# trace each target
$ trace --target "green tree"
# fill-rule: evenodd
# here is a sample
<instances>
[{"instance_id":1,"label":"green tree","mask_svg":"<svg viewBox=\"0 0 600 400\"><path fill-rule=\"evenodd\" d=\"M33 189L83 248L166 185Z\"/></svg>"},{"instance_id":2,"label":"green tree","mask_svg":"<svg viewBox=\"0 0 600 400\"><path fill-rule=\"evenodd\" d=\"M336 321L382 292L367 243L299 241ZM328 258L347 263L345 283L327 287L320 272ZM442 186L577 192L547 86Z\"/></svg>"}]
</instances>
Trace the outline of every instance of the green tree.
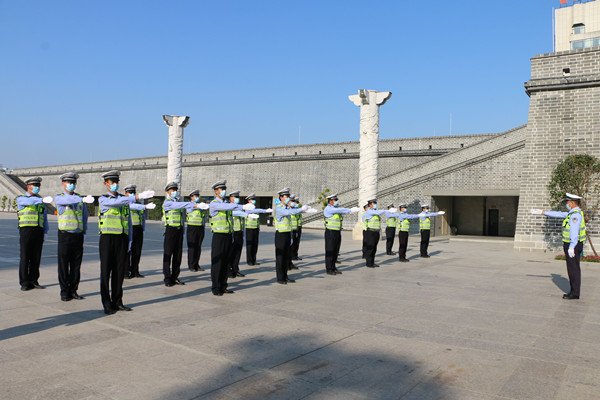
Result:
<instances>
[{"instance_id":1,"label":"green tree","mask_svg":"<svg viewBox=\"0 0 600 400\"><path fill-rule=\"evenodd\" d=\"M19 210L18 209L17 204L17 200L15 197L12 202L11 209L15 211Z\"/></svg>"},{"instance_id":2,"label":"green tree","mask_svg":"<svg viewBox=\"0 0 600 400\"><path fill-rule=\"evenodd\" d=\"M562 205L566 192L582 196L581 207L588 228L592 219L596 215L600 202L600 160L593 156L586 154L570 155L559 163L553 171L550 181L547 186L550 196L550 204L553 209L557 209ZM587 238L594 253L597 256L595 249L590 239L589 230L586 231Z\"/></svg>"},{"instance_id":3,"label":"green tree","mask_svg":"<svg viewBox=\"0 0 600 400\"><path fill-rule=\"evenodd\" d=\"M148 219L151 220L161 220L162 218L162 205L164 201L164 199L155 197L151 199L150 198L149 203L151 203L156 204L156 208L149 210L148 211Z\"/></svg>"},{"instance_id":4,"label":"green tree","mask_svg":"<svg viewBox=\"0 0 600 400\"><path fill-rule=\"evenodd\" d=\"M326 198L330 190L330 189L327 188L322 191L318 197L318 201L322 204L322 209L326 209L325 208L327 205L327 200Z\"/></svg>"},{"instance_id":5,"label":"green tree","mask_svg":"<svg viewBox=\"0 0 600 400\"><path fill-rule=\"evenodd\" d=\"M6 206L8 198L5 194L1 199L2 203L1 204L2 210L5 210L6 208Z\"/></svg>"}]
</instances>

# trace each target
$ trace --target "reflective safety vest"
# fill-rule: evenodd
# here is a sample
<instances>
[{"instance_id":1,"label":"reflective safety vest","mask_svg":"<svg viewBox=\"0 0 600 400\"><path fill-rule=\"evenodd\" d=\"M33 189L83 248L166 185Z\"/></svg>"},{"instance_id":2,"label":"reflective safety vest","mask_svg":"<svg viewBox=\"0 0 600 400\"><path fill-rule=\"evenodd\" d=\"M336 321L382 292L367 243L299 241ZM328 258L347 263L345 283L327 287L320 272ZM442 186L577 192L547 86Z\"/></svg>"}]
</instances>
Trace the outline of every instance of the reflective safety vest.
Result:
<instances>
[{"instance_id":1,"label":"reflective safety vest","mask_svg":"<svg viewBox=\"0 0 600 400\"><path fill-rule=\"evenodd\" d=\"M163 202L163 218L162 218L164 226L181 227L183 226L183 209L177 209L173 210L165 211Z\"/></svg>"},{"instance_id":2,"label":"reflective safety vest","mask_svg":"<svg viewBox=\"0 0 600 400\"><path fill-rule=\"evenodd\" d=\"M407 232L409 232L410 226L410 220L407 218L400 220L398 217L397 226L400 231ZM407 213L403 213L401 214L405 214Z\"/></svg>"},{"instance_id":3,"label":"reflective safety vest","mask_svg":"<svg viewBox=\"0 0 600 400\"><path fill-rule=\"evenodd\" d=\"M237 232L242 231L244 230L245 224L245 217L232 216L233 220L233 231Z\"/></svg>"},{"instance_id":4,"label":"reflective safety vest","mask_svg":"<svg viewBox=\"0 0 600 400\"><path fill-rule=\"evenodd\" d=\"M586 234L586 230L584 216L583 212L580 210L574 210L569 212L567 216L564 220L562 225L563 227L563 232L562 234L563 238L563 242L569 243L571 242L570 233L570 217L575 213L579 213L581 216L581 221L579 229L579 236L578 241L582 242L587 239Z\"/></svg>"},{"instance_id":5,"label":"reflective safety vest","mask_svg":"<svg viewBox=\"0 0 600 400\"><path fill-rule=\"evenodd\" d=\"M102 213L100 206L98 210L99 224L99 234L129 234L129 220L130 210L128 204L120 207L109 208L106 212Z\"/></svg>"},{"instance_id":6,"label":"reflective safety vest","mask_svg":"<svg viewBox=\"0 0 600 400\"><path fill-rule=\"evenodd\" d=\"M325 218L325 225L326 229L338 231L340 231L342 227L342 222L343 218L342 214L335 213L332 217Z\"/></svg>"},{"instance_id":7,"label":"reflective safety vest","mask_svg":"<svg viewBox=\"0 0 600 400\"><path fill-rule=\"evenodd\" d=\"M275 220L275 227L278 232L291 232L292 229L291 216L283 216L279 221L276 217ZM286 209L284 208L287 208L280 204L277 204L275 209L280 208Z\"/></svg>"},{"instance_id":8,"label":"reflective safety vest","mask_svg":"<svg viewBox=\"0 0 600 400\"><path fill-rule=\"evenodd\" d=\"M211 229L213 233L231 233L233 228L232 213L231 211L220 211L214 216L210 215L210 223ZM219 202L215 198L212 202Z\"/></svg>"},{"instance_id":9,"label":"reflective safety vest","mask_svg":"<svg viewBox=\"0 0 600 400\"><path fill-rule=\"evenodd\" d=\"M191 212L187 213L187 222L188 226L204 226L205 223L206 211L198 208L193 208L195 209Z\"/></svg>"},{"instance_id":10,"label":"reflective safety vest","mask_svg":"<svg viewBox=\"0 0 600 400\"><path fill-rule=\"evenodd\" d=\"M83 209L84 205L82 201L74 205L66 205L63 213L58 215L58 229L66 231L72 231L76 230L83 231ZM56 196L64 196L64 193L61 193ZM74 193L74 195L80 196L78 193Z\"/></svg>"},{"instance_id":11,"label":"reflective safety vest","mask_svg":"<svg viewBox=\"0 0 600 400\"><path fill-rule=\"evenodd\" d=\"M41 204L26 206L18 211L18 226L21 227L37 227L35 226L44 227L44 214L45 206L42 202ZM21 197L28 197L26 196L18 196Z\"/></svg>"},{"instance_id":12,"label":"reflective safety vest","mask_svg":"<svg viewBox=\"0 0 600 400\"><path fill-rule=\"evenodd\" d=\"M420 218L419 217L420 225L420 229L423 230L430 230L431 221L429 217L426 217L424 221Z\"/></svg>"},{"instance_id":13,"label":"reflective safety vest","mask_svg":"<svg viewBox=\"0 0 600 400\"><path fill-rule=\"evenodd\" d=\"M248 218L250 217L246 218L245 225L246 229L258 229L260 223L259 218Z\"/></svg>"},{"instance_id":14,"label":"reflective safety vest","mask_svg":"<svg viewBox=\"0 0 600 400\"><path fill-rule=\"evenodd\" d=\"M302 218L303 218L301 213L295 215L297 220L297 225L300 229L302 226Z\"/></svg>"},{"instance_id":15,"label":"reflective safety vest","mask_svg":"<svg viewBox=\"0 0 600 400\"><path fill-rule=\"evenodd\" d=\"M395 217L390 217L386 219L386 221L387 227L391 227L395 228L397 223L397 218Z\"/></svg>"},{"instance_id":16,"label":"reflective safety vest","mask_svg":"<svg viewBox=\"0 0 600 400\"><path fill-rule=\"evenodd\" d=\"M381 224L380 217L379 215L375 215L370 218L371 219L366 220L366 228L370 229L379 230L381 229Z\"/></svg>"},{"instance_id":17,"label":"reflective safety vest","mask_svg":"<svg viewBox=\"0 0 600 400\"><path fill-rule=\"evenodd\" d=\"M291 222L292 230L297 230L298 228L298 220L297 215L299 215L300 214L295 214L291 216Z\"/></svg>"},{"instance_id":18,"label":"reflective safety vest","mask_svg":"<svg viewBox=\"0 0 600 400\"><path fill-rule=\"evenodd\" d=\"M142 210L136 210L130 209L132 226L137 226L142 225L143 220L144 216L144 211Z\"/></svg>"}]
</instances>

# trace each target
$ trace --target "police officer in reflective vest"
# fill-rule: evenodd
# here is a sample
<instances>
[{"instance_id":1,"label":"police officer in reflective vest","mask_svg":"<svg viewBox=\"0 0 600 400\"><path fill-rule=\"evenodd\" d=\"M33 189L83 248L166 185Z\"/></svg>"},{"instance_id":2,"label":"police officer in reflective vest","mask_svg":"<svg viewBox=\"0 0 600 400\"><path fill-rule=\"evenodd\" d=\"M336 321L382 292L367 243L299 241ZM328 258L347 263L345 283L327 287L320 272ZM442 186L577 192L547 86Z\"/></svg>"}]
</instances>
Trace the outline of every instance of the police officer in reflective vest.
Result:
<instances>
[{"instance_id":1,"label":"police officer in reflective vest","mask_svg":"<svg viewBox=\"0 0 600 400\"><path fill-rule=\"evenodd\" d=\"M580 264L580 256L583 249L583 244L587 238L585 220L583 212L580 207L582 198L574 194L566 193L566 202L567 212L551 211L547 211L536 209L531 210L531 214L543 215L556 218L564 218L562 225L562 235L563 247L565 254L570 285L570 289L569 293L564 294L562 298L570 300L580 298L581 275Z\"/></svg>"},{"instance_id":2,"label":"police officer in reflective vest","mask_svg":"<svg viewBox=\"0 0 600 400\"><path fill-rule=\"evenodd\" d=\"M249 216L246 219L246 231L245 229L246 237L246 248L247 264L251 266L256 265L260 265L260 263L256 261L256 257L258 248L260 227L260 222L259 218L253 218ZM253 193L245 197L246 204L256 205L256 195ZM253 208L252 214L269 213L273 212L271 208L265 209Z\"/></svg>"},{"instance_id":3,"label":"police officer in reflective vest","mask_svg":"<svg viewBox=\"0 0 600 400\"><path fill-rule=\"evenodd\" d=\"M232 211L232 218L233 226L232 239L231 254L228 260L228 278L243 277L246 276L239 271L239 262L243 246L245 225L247 214L243 211ZM240 204L240 191L236 190L229 194L229 202L233 204Z\"/></svg>"},{"instance_id":4,"label":"police officer in reflective vest","mask_svg":"<svg viewBox=\"0 0 600 400\"><path fill-rule=\"evenodd\" d=\"M407 248L410 226L410 219L414 219L419 218L419 214L406 214L407 204L401 204L399 207L399 215L397 219L397 224L399 243L399 251L398 253L400 262L410 262L406 257Z\"/></svg>"},{"instance_id":5,"label":"police officer in reflective vest","mask_svg":"<svg viewBox=\"0 0 600 400\"><path fill-rule=\"evenodd\" d=\"M277 282L280 284L294 283L295 280L288 278L288 271L290 267L291 259L291 239L292 223L291 219L293 215L303 212L309 208L306 205L301 208L290 209L289 205L290 201L290 188L284 188L278 192L279 200L274 207L275 217L274 221L276 230L275 237L276 265L276 272Z\"/></svg>"},{"instance_id":6,"label":"police officer in reflective vest","mask_svg":"<svg viewBox=\"0 0 600 400\"><path fill-rule=\"evenodd\" d=\"M188 269L193 272L203 271L199 264L202 243L205 235L205 225L207 214L207 205L205 205L206 208L194 208L191 212L187 212L187 236L188 258ZM199 190L194 190L189 195L191 201L195 204L200 204L200 199Z\"/></svg>"},{"instance_id":7,"label":"police officer in reflective vest","mask_svg":"<svg viewBox=\"0 0 600 400\"><path fill-rule=\"evenodd\" d=\"M298 251L302 233L302 214L300 213L292 216L292 261L302 260L302 258L298 256ZM300 203L299 196L293 193L290 197L290 208L300 208ZM296 270L298 268L294 266ZM289 263L292 265L294 263Z\"/></svg>"},{"instance_id":8,"label":"police officer in reflective vest","mask_svg":"<svg viewBox=\"0 0 600 400\"><path fill-rule=\"evenodd\" d=\"M77 293L80 278L80 270L83 254L84 236L87 232L88 210L86 204L92 204L95 199L91 196L82 197L75 192L78 174L73 172L69 172L60 176L61 181L64 191L55 196L55 203L57 207L58 227L58 279L60 287L61 301L80 300L84 298Z\"/></svg>"},{"instance_id":9,"label":"police officer in reflective vest","mask_svg":"<svg viewBox=\"0 0 600 400\"><path fill-rule=\"evenodd\" d=\"M163 271L165 286L170 287L176 285L182 285L186 284L178 279L182 257L182 249L184 233L185 210L191 212L194 208L198 208L199 204L192 202L182 202L178 201L178 182L170 182L165 186L166 197L163 203L163 223L165 227L164 236Z\"/></svg>"},{"instance_id":10,"label":"police officer in reflective vest","mask_svg":"<svg viewBox=\"0 0 600 400\"><path fill-rule=\"evenodd\" d=\"M394 213L392 213L388 210L394 208L394 204L392 203L387 206L388 212L385 214L386 218L386 255L396 255L392 250L395 237L396 226L397 222L397 217L393 216Z\"/></svg>"},{"instance_id":11,"label":"police officer in reflective vest","mask_svg":"<svg viewBox=\"0 0 600 400\"><path fill-rule=\"evenodd\" d=\"M421 206L422 210L421 214L419 214L420 220L421 243L420 244L420 257L425 258L429 258L428 251L428 247L430 239L431 219L429 218L436 216L446 214L442 211L431 213L429 211L429 204L425 204Z\"/></svg>"},{"instance_id":12,"label":"police officer in reflective vest","mask_svg":"<svg viewBox=\"0 0 600 400\"><path fill-rule=\"evenodd\" d=\"M140 278L145 278L139 271L139 264L141 257L145 228L145 209L154 209L157 204L151 203L145 205L138 202L130 203L130 211L132 226L132 234L131 247L128 258L128 270L125 275L125 279ZM135 196L137 192L137 187L134 183L125 187L124 190L127 196Z\"/></svg>"},{"instance_id":13,"label":"police officer in reflective vest","mask_svg":"<svg viewBox=\"0 0 600 400\"><path fill-rule=\"evenodd\" d=\"M211 290L214 296L221 296L225 293L234 293L233 290L227 289L228 267L231 254L233 224L232 211L250 210L255 207L251 204L241 205L233 203L229 203L225 201L226 195L226 179L211 185L216 197L209 204L209 213L211 230L213 234L211 246L211 277L212 285Z\"/></svg>"},{"instance_id":14,"label":"police officer in reflective vest","mask_svg":"<svg viewBox=\"0 0 600 400\"><path fill-rule=\"evenodd\" d=\"M336 263L341 244L341 235L343 216L345 214L357 212L360 210L357 206L350 209L339 207L339 202L337 194L332 194L326 198L328 203L324 210L325 232L325 261L326 273L329 275L337 275L343 273L336 268Z\"/></svg>"},{"instance_id":15,"label":"police officer in reflective vest","mask_svg":"<svg viewBox=\"0 0 600 400\"><path fill-rule=\"evenodd\" d=\"M129 307L123 305L122 297L123 293L122 286L128 263L128 252L131 241L131 230L130 205L137 200L150 198L154 196L154 191L146 191L131 197L122 195L117 192L119 187L120 171L112 170L102 175L107 193L99 197L99 215L98 219L100 238L99 242L100 262L100 289L101 299L105 314L109 315L119 311L132 311Z\"/></svg>"},{"instance_id":16,"label":"police officer in reflective vest","mask_svg":"<svg viewBox=\"0 0 600 400\"><path fill-rule=\"evenodd\" d=\"M377 249L377 245L380 238L381 220L380 216L386 213L386 210L377 210L377 199L368 200L368 207L364 214L365 226L365 230L364 234L366 247L365 251L366 267L372 268L379 267L374 261Z\"/></svg>"},{"instance_id":17,"label":"police officer in reflective vest","mask_svg":"<svg viewBox=\"0 0 600 400\"><path fill-rule=\"evenodd\" d=\"M366 240L365 236L366 228L365 211L369 208L368 204L364 204L366 205L363 205L363 213L361 218L362 220L362 226L363 230L362 231L362 259L366 259Z\"/></svg>"},{"instance_id":18,"label":"police officer in reflective vest","mask_svg":"<svg viewBox=\"0 0 600 400\"><path fill-rule=\"evenodd\" d=\"M49 196L42 199L39 195L42 177L33 177L25 180L27 191L24 195L18 196L16 200L18 212L18 224L20 240L20 250L19 281L22 291L27 291L35 288L40 289L46 288L38 283L40 274L39 269L44 239L48 229L47 212L45 204L52 203L52 197Z\"/></svg>"}]
</instances>

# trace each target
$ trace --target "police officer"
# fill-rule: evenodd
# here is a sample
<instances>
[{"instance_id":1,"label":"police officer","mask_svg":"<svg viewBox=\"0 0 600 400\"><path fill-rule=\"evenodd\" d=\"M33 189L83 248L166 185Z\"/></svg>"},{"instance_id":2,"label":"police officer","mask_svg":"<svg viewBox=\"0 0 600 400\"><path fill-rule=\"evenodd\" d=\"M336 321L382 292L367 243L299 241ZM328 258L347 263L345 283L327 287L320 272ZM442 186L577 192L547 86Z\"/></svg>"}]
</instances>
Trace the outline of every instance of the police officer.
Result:
<instances>
[{"instance_id":1,"label":"police officer","mask_svg":"<svg viewBox=\"0 0 600 400\"><path fill-rule=\"evenodd\" d=\"M154 191L146 191L134 196L125 196L118 194L120 171L112 170L102 175L107 192L98 198L99 206L99 216L98 220L100 237L99 243L100 263L100 287L101 299L105 314L110 315L118 311L132 311L129 307L123 305L122 298L123 292L122 287L125 273L128 266L128 250L131 243L131 229L130 204L140 199L147 199L154 196Z\"/></svg>"},{"instance_id":2,"label":"police officer","mask_svg":"<svg viewBox=\"0 0 600 400\"><path fill-rule=\"evenodd\" d=\"M56 196L54 200L57 207L58 225L58 279L60 287L61 301L80 300L84 298L77 293L80 278L80 270L83 254L84 236L87 232L88 210L86 204L92 204L95 199L91 196L82 197L75 192L78 174L73 172L69 172L60 176L61 181L64 191Z\"/></svg>"},{"instance_id":3,"label":"police officer","mask_svg":"<svg viewBox=\"0 0 600 400\"><path fill-rule=\"evenodd\" d=\"M24 195L18 196L16 200L18 211L18 223L20 239L20 250L19 281L22 291L27 291L33 289L44 289L45 287L39 284L38 280L40 275L39 269L44 238L48 231L47 210L45 204L51 203L53 199L50 195L42 199L39 195L42 177L33 177L25 180L27 191Z\"/></svg>"},{"instance_id":4,"label":"police officer","mask_svg":"<svg viewBox=\"0 0 600 400\"><path fill-rule=\"evenodd\" d=\"M363 227L362 234L362 259L366 259L366 240L365 236L366 228L366 223L365 216L366 216L364 212L369 208L368 204L364 204L366 205L363 205L362 224L362 229Z\"/></svg>"},{"instance_id":5,"label":"police officer","mask_svg":"<svg viewBox=\"0 0 600 400\"><path fill-rule=\"evenodd\" d=\"M387 206L388 212L385 214L386 218L386 255L394 255L396 254L392 251L396 228L397 221L397 217L393 216L389 210L393 208L395 204L391 203Z\"/></svg>"},{"instance_id":6,"label":"police officer","mask_svg":"<svg viewBox=\"0 0 600 400\"><path fill-rule=\"evenodd\" d=\"M341 234L343 215L359 211L359 207L354 207L350 209L339 207L339 202L337 194L332 194L326 198L328 203L324 210L325 226L325 261L326 273L329 275L343 274L335 267L341 244Z\"/></svg>"},{"instance_id":7,"label":"police officer","mask_svg":"<svg viewBox=\"0 0 600 400\"><path fill-rule=\"evenodd\" d=\"M421 207L423 211L419 214L420 220L421 244L420 242L420 257L425 258L429 258L428 252L428 248L430 237L431 217L445 214L445 212L441 211L433 213L430 213L429 208L429 204L425 204Z\"/></svg>"},{"instance_id":8,"label":"police officer","mask_svg":"<svg viewBox=\"0 0 600 400\"><path fill-rule=\"evenodd\" d=\"M178 186L177 182L170 182L165 186L166 196L163 206L163 223L165 227L164 238L163 271L165 286L170 287L176 285L184 285L184 283L178 279L182 257L182 250L184 231L184 210L190 212L195 208L206 207L205 203L185 202L178 201Z\"/></svg>"},{"instance_id":9,"label":"police officer","mask_svg":"<svg viewBox=\"0 0 600 400\"><path fill-rule=\"evenodd\" d=\"M380 237L381 221L380 216L386 213L386 210L377 210L377 199L372 199L367 202L368 207L364 214L365 226L365 230L364 234L366 247L365 251L366 267L372 268L379 267L374 261L378 244Z\"/></svg>"},{"instance_id":10,"label":"police officer","mask_svg":"<svg viewBox=\"0 0 600 400\"><path fill-rule=\"evenodd\" d=\"M562 235L563 247L565 254L570 285L570 289L569 293L563 295L563 299L580 299L581 274L580 265L580 257L586 237L586 228L584 215L580 207L582 197L572 194L566 193L566 202L567 212L551 211L547 211L536 209L531 210L531 214L543 215L556 218L564 218L562 225Z\"/></svg>"},{"instance_id":11,"label":"police officer","mask_svg":"<svg viewBox=\"0 0 600 400\"><path fill-rule=\"evenodd\" d=\"M292 261L298 261L303 259L298 256L299 245L302 233L302 214L300 213L292 216ZM300 208L300 203L299 196L293 193L290 197L291 203L290 208Z\"/></svg>"},{"instance_id":12,"label":"police officer","mask_svg":"<svg viewBox=\"0 0 600 400\"><path fill-rule=\"evenodd\" d=\"M131 247L128 258L128 270L125 275L125 279L140 278L144 278L144 275L140 274L139 269L139 264L141 257L145 228L145 209L154 209L157 204L151 203L145 205L141 204L136 201L136 202L130 204L130 211L132 226L132 234ZM134 183L125 187L124 190L127 196L135 197L137 187Z\"/></svg>"},{"instance_id":13,"label":"police officer","mask_svg":"<svg viewBox=\"0 0 600 400\"><path fill-rule=\"evenodd\" d=\"M290 200L290 188L284 188L278 192L279 200L275 207L275 226L276 230L275 237L276 265L276 272L277 282L280 284L295 283L295 280L288 278L288 271L290 267L291 259L291 238L292 224L291 219L292 215L304 212L309 209L307 205L300 208L291 209L289 206Z\"/></svg>"},{"instance_id":14,"label":"police officer","mask_svg":"<svg viewBox=\"0 0 600 400\"><path fill-rule=\"evenodd\" d=\"M397 219L397 223L399 243L399 251L398 253L400 262L410 262L406 257L407 246L410 227L410 219L414 219L419 218L418 214L406 214L407 204L400 204L399 209L399 215Z\"/></svg>"},{"instance_id":15,"label":"police officer","mask_svg":"<svg viewBox=\"0 0 600 400\"><path fill-rule=\"evenodd\" d=\"M234 293L234 291L227 289L227 285L229 258L231 254L233 225L232 212L234 211L251 210L256 207L252 204L247 204L242 206L238 204L226 202L226 179L211 185L215 193L215 198L209 203L210 209L209 213L211 230L213 234L211 248L211 269L212 293L216 296L221 296L225 293Z\"/></svg>"},{"instance_id":16,"label":"police officer","mask_svg":"<svg viewBox=\"0 0 600 400\"><path fill-rule=\"evenodd\" d=\"M195 208L190 212L186 213L187 217L187 236L188 258L188 269L193 272L204 271L199 265L202 244L205 234L205 224L207 216L207 209ZM194 190L189 195L190 199L193 203L200 204L200 199L199 190Z\"/></svg>"}]
</instances>

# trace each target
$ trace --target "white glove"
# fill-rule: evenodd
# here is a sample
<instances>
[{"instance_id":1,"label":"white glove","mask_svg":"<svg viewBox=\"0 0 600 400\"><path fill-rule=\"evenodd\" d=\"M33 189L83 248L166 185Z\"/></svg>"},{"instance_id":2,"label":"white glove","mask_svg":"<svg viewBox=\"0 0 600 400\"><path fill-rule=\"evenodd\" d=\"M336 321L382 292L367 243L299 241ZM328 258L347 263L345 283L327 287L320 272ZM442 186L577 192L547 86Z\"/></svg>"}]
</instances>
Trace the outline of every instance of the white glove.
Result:
<instances>
[{"instance_id":1,"label":"white glove","mask_svg":"<svg viewBox=\"0 0 600 400\"><path fill-rule=\"evenodd\" d=\"M313 208L310 208L305 212L310 213L315 213L319 211Z\"/></svg>"},{"instance_id":2,"label":"white glove","mask_svg":"<svg viewBox=\"0 0 600 400\"><path fill-rule=\"evenodd\" d=\"M145 208L148 209L150 209L151 210L156 208L156 204L152 203L147 203L149 204L146 204Z\"/></svg>"},{"instance_id":3,"label":"white glove","mask_svg":"<svg viewBox=\"0 0 600 400\"><path fill-rule=\"evenodd\" d=\"M360 211L360 208L358 207L353 207L350 209L350 213L355 213Z\"/></svg>"},{"instance_id":4,"label":"white glove","mask_svg":"<svg viewBox=\"0 0 600 400\"><path fill-rule=\"evenodd\" d=\"M94 203L94 197L90 195L89 195L82 198L82 202L87 203L85 204L90 204Z\"/></svg>"},{"instance_id":5,"label":"white glove","mask_svg":"<svg viewBox=\"0 0 600 400\"><path fill-rule=\"evenodd\" d=\"M388 210L389 212L393 213L397 213L398 209L396 208L392 208Z\"/></svg>"},{"instance_id":6,"label":"white glove","mask_svg":"<svg viewBox=\"0 0 600 400\"><path fill-rule=\"evenodd\" d=\"M440 211L439 210L438 215L444 215L445 213L445 211Z\"/></svg>"},{"instance_id":7,"label":"white glove","mask_svg":"<svg viewBox=\"0 0 600 400\"><path fill-rule=\"evenodd\" d=\"M530 213L536 215L541 215L543 212L543 210L539 209L532 209L531 208Z\"/></svg>"},{"instance_id":8,"label":"white glove","mask_svg":"<svg viewBox=\"0 0 600 400\"><path fill-rule=\"evenodd\" d=\"M570 258L574 258L575 257L575 253L574 248L569 248L568 251L568 255Z\"/></svg>"},{"instance_id":9,"label":"white glove","mask_svg":"<svg viewBox=\"0 0 600 400\"><path fill-rule=\"evenodd\" d=\"M427 216L427 214L425 213L421 213L417 215L422 218Z\"/></svg>"},{"instance_id":10,"label":"white glove","mask_svg":"<svg viewBox=\"0 0 600 400\"><path fill-rule=\"evenodd\" d=\"M269 208L265 210L267 214L268 213L272 213L273 210L270 208Z\"/></svg>"},{"instance_id":11,"label":"white glove","mask_svg":"<svg viewBox=\"0 0 600 400\"><path fill-rule=\"evenodd\" d=\"M305 206L302 206L301 210L304 212L307 212L305 211L309 210L310 207L307 205L303 205Z\"/></svg>"},{"instance_id":12,"label":"white glove","mask_svg":"<svg viewBox=\"0 0 600 400\"><path fill-rule=\"evenodd\" d=\"M205 203L202 202L195 205L196 208L201 208L199 209L205 210L209 208L209 205Z\"/></svg>"},{"instance_id":13,"label":"white glove","mask_svg":"<svg viewBox=\"0 0 600 400\"><path fill-rule=\"evenodd\" d=\"M249 203L245 204L241 207L246 211L250 211L255 209L256 208L255 205L251 204L252 203Z\"/></svg>"},{"instance_id":14,"label":"white glove","mask_svg":"<svg viewBox=\"0 0 600 400\"><path fill-rule=\"evenodd\" d=\"M155 193L153 190L148 190L139 194L138 197L140 200L147 199L154 197Z\"/></svg>"},{"instance_id":15,"label":"white glove","mask_svg":"<svg viewBox=\"0 0 600 400\"><path fill-rule=\"evenodd\" d=\"M42 198L43 203L49 204L47 203L52 203L53 199L53 197L49 196Z\"/></svg>"},{"instance_id":16,"label":"white glove","mask_svg":"<svg viewBox=\"0 0 600 400\"><path fill-rule=\"evenodd\" d=\"M248 214L247 218L248 216L248 218L257 219L259 218L259 215L254 213L250 213L252 214Z\"/></svg>"}]
</instances>

